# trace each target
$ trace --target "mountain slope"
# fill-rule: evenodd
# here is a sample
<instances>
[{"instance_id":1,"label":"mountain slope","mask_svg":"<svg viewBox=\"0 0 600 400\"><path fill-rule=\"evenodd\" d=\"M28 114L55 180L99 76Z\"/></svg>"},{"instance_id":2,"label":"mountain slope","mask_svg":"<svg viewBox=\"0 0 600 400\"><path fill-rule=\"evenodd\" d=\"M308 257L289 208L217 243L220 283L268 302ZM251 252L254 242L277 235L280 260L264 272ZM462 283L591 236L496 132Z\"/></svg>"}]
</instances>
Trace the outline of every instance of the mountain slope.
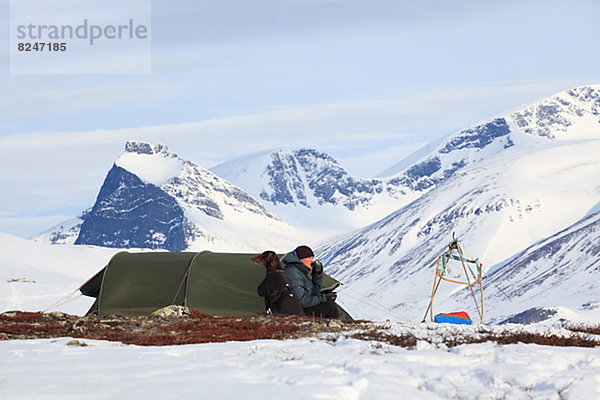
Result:
<instances>
[{"instance_id":1,"label":"mountain slope","mask_svg":"<svg viewBox=\"0 0 600 400\"><path fill-rule=\"evenodd\" d=\"M556 293L560 293L561 304L576 309L591 310L600 308L600 216L600 212L595 212L556 234L534 244L507 261L498 265L490 272L485 281L486 285L499 287L498 291L493 290L488 297L500 306L507 308L513 302L528 304L532 307L541 305L552 306L556 298Z\"/></svg>"},{"instance_id":2,"label":"mountain slope","mask_svg":"<svg viewBox=\"0 0 600 400\"><path fill-rule=\"evenodd\" d=\"M187 248L184 231L184 212L175 199L153 184L144 182L135 175L114 164L108 173L94 205L83 221L75 244L85 244L109 247L124 248L136 247L141 248L159 248L180 251Z\"/></svg>"},{"instance_id":3,"label":"mountain slope","mask_svg":"<svg viewBox=\"0 0 600 400\"><path fill-rule=\"evenodd\" d=\"M76 219L69 224L61 224L56 228L37 237L37 241L67 242L77 235L75 243L122 248L136 247L177 251L188 249L205 249L239 251L269 248L289 248L296 233L291 227L265 208L247 193L203 168L170 152L164 145L130 141L126 145L124 154L118 158L108 173L93 208L80 216L81 224Z\"/></svg>"},{"instance_id":4,"label":"mountain slope","mask_svg":"<svg viewBox=\"0 0 600 400\"><path fill-rule=\"evenodd\" d=\"M508 134L464 138L464 130L437 143L426 160L440 155L442 167L450 161L465 160L464 166L454 172L451 177L439 180L427 193L377 223L320 248L318 256L326 261L328 270L349 287L403 315L420 320L429 300L437 256L444 251L454 232L473 256L481 258L486 269L509 258L534 243L548 237L583 218L600 200L600 123L597 113L598 98L598 89L571 91L555 96L549 101L558 102L570 93L580 93L589 103L582 100L577 104L589 104L588 111L582 112L572 104L555 108L559 115L554 118L542 113L539 119L530 121L527 126L546 126L551 134L539 135L535 129L526 132L509 116L494 119L491 124L502 127L501 119L507 120ZM436 299L449 311L472 305L461 296L449 297L457 288L443 284ZM519 311L495 306L500 299L492 296L488 317L493 319ZM558 291L550 286L543 286L547 291L560 303ZM353 306L368 312L368 307L357 300ZM546 101L524 110L545 109ZM430 175L432 179L442 177L443 172ZM523 110L520 115L531 115ZM574 293L576 288L568 287Z\"/></svg>"}]
</instances>

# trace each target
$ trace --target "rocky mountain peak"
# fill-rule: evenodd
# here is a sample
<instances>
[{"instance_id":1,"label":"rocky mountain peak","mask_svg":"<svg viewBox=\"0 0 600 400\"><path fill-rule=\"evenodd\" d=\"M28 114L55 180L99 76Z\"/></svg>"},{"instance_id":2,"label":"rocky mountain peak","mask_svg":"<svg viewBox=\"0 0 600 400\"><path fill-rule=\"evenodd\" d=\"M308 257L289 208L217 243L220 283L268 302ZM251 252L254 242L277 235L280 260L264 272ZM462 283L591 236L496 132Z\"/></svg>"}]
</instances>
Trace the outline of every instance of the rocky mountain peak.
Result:
<instances>
[{"instance_id":1,"label":"rocky mountain peak","mask_svg":"<svg viewBox=\"0 0 600 400\"><path fill-rule=\"evenodd\" d=\"M236 251L272 247L284 243L283 248L291 246L291 228L246 192L211 172L170 152L165 145L136 141L128 141L125 146L125 152L119 156L108 173L91 210L44 233L39 239L56 243L69 241L79 244L124 248L145 248L181 251L189 248Z\"/></svg>"},{"instance_id":2,"label":"rocky mountain peak","mask_svg":"<svg viewBox=\"0 0 600 400\"><path fill-rule=\"evenodd\" d=\"M162 144L154 144L146 142L140 141L127 141L125 147L125 153L131 153L141 155L152 155L156 154L171 158L177 158L177 155L169 151L166 145Z\"/></svg>"},{"instance_id":3,"label":"rocky mountain peak","mask_svg":"<svg viewBox=\"0 0 600 400\"><path fill-rule=\"evenodd\" d=\"M590 122L597 127L600 122L600 84L590 86L584 86L564 91L516 112L512 113L510 117L521 130L525 133L551 139L562 137L574 138L572 133L567 135L567 131L581 131L573 126L585 122Z\"/></svg>"}]
</instances>

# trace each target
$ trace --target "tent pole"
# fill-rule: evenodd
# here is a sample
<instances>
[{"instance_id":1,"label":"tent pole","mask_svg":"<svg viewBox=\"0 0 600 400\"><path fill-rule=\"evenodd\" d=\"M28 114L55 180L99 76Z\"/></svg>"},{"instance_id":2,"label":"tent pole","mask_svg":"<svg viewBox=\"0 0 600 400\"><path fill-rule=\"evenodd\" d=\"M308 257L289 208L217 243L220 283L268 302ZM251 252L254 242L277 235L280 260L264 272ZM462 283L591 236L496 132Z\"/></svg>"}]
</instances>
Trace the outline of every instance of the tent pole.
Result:
<instances>
[{"instance_id":1,"label":"tent pole","mask_svg":"<svg viewBox=\"0 0 600 400\"><path fill-rule=\"evenodd\" d=\"M481 306L482 315L481 313L481 319L480 323L482 324L483 323L484 307L483 287L482 282L482 275L480 271L479 280L480 288Z\"/></svg>"},{"instance_id":2,"label":"tent pole","mask_svg":"<svg viewBox=\"0 0 600 400\"><path fill-rule=\"evenodd\" d=\"M479 306L476 300L476 299L469 277L466 266L464 262L464 256L460 246L457 245L457 248L460 259L463 269L464 270L466 279L469 284L469 288L472 294L476 308L480 317L480 320L483 321L483 316Z\"/></svg>"},{"instance_id":3,"label":"tent pole","mask_svg":"<svg viewBox=\"0 0 600 400\"><path fill-rule=\"evenodd\" d=\"M435 294L436 294L440 284L442 280L441 276L440 276L434 291L432 295L431 301L430 312L430 318L432 322L433 320L433 302Z\"/></svg>"},{"instance_id":4,"label":"tent pole","mask_svg":"<svg viewBox=\"0 0 600 400\"><path fill-rule=\"evenodd\" d=\"M181 280L177 291L171 303L172 306L175 302L179 294L185 280L188 275L189 272L191 267L191 261Z\"/></svg>"},{"instance_id":5,"label":"tent pole","mask_svg":"<svg viewBox=\"0 0 600 400\"><path fill-rule=\"evenodd\" d=\"M434 280L434 287L432 292L432 296L423 318L422 323L426 322L426 318L427 314L431 311L432 314L432 308L433 298L441 282L441 278L438 281L437 276L437 274ZM433 318L431 314L430 318L433 322ZM437 282L437 284L436 285L436 280Z\"/></svg>"},{"instance_id":6,"label":"tent pole","mask_svg":"<svg viewBox=\"0 0 600 400\"><path fill-rule=\"evenodd\" d=\"M439 266L441 259L442 256L439 256L436 268L436 273L434 278L434 282L432 291L432 295L430 301L423 318L422 323L426 322L426 318L427 314L430 310L432 307L433 298L436 291L441 281L441 277L439 281L437 280L439 271ZM437 286L436 284L437 281Z\"/></svg>"}]
</instances>

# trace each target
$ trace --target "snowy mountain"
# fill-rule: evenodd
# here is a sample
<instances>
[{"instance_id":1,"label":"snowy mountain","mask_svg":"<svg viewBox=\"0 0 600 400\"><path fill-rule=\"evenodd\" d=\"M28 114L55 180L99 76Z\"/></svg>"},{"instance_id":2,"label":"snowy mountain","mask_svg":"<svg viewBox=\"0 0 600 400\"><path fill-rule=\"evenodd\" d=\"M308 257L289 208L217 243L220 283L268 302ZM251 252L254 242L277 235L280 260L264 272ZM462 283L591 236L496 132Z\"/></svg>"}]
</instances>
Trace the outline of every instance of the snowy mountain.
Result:
<instances>
[{"instance_id":1,"label":"snowy mountain","mask_svg":"<svg viewBox=\"0 0 600 400\"><path fill-rule=\"evenodd\" d=\"M214 173L244 189L258 199L268 208L292 224L315 230L340 233L364 226L381 218L420 195L403 183L397 180L391 183L380 179L361 179L353 177L333 158L325 153L312 149L277 149L246 156L223 163L211 169Z\"/></svg>"},{"instance_id":2,"label":"snowy mountain","mask_svg":"<svg viewBox=\"0 0 600 400\"><path fill-rule=\"evenodd\" d=\"M120 248L146 248L178 251L186 249L202 249L238 251L271 248L288 248L293 245L291 238L296 234L291 227L265 208L247 193L203 168L172 153L163 145L131 141L126 144L124 154L119 157L107 175L93 207L80 215L38 236L35 240L56 243L84 244Z\"/></svg>"},{"instance_id":3,"label":"snowy mountain","mask_svg":"<svg viewBox=\"0 0 600 400\"><path fill-rule=\"evenodd\" d=\"M454 175L457 171L480 162L515 146L515 139L521 144L534 143L542 139L583 138L596 133L599 110L598 99L599 93L598 86L588 86L563 92L524 109L480 123L451 134L426 146L382 173L375 179L362 179L353 177L331 156L313 149L278 149L250 155L226 162L210 169L216 174L242 188L263 203L266 207L292 224L316 230L330 230L338 233L363 227L380 219L417 198Z\"/></svg>"},{"instance_id":4,"label":"snowy mountain","mask_svg":"<svg viewBox=\"0 0 600 400\"><path fill-rule=\"evenodd\" d=\"M527 108L460 131L441 140L409 158L418 163L403 162L403 169L398 165L397 176L402 177L416 165L430 164L436 171L428 176L432 183L431 189L416 200L374 224L320 248L318 256L326 262L328 272L365 296L406 317L421 319L429 301L437 257L445 250L454 232L472 255L483 260L484 270L503 262L537 242L553 236L570 225L579 223L600 200L600 85L566 91ZM537 305L560 305L566 293L583 293L575 283L577 278L560 286L552 279L540 281L538 290L544 290L549 295ZM460 293L449 297L458 290L455 285L442 286L436 297L445 312L472 306ZM489 298L487 321L523 311L524 304L501 304L504 299L496 295ZM501 269L506 276L508 269L530 271L525 260L518 258ZM548 271L559 270L560 257L547 266ZM573 260L577 260L578 248L567 247ZM518 286L523 293L533 290L534 286ZM588 296L580 298L581 302L598 301ZM357 300L355 307L373 307L362 304Z\"/></svg>"},{"instance_id":5,"label":"snowy mountain","mask_svg":"<svg viewBox=\"0 0 600 400\"><path fill-rule=\"evenodd\" d=\"M532 137L541 137L551 139L572 139L597 138L598 120L600 113L600 85L577 88L565 91L525 108L461 130L431 143L395 165L379 174L379 176L396 176L401 179L411 178L415 170L422 171L420 179L415 179L410 183L413 187L421 189L432 185L452 175L456 170L473 164L511 147L515 144L512 138L517 131Z\"/></svg>"}]
</instances>

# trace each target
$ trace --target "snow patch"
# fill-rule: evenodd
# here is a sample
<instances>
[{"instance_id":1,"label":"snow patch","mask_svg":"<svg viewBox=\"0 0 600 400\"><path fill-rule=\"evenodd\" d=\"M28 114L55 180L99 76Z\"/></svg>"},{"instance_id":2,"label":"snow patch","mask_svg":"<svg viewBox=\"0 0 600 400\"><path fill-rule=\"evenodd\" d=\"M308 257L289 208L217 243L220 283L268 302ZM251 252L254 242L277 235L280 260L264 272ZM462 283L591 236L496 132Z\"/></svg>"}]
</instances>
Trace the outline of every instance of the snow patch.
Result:
<instances>
[{"instance_id":1,"label":"snow patch","mask_svg":"<svg viewBox=\"0 0 600 400\"><path fill-rule=\"evenodd\" d=\"M159 186L165 183L170 179L180 175L184 162L182 159L173 157L165 157L162 155L153 155L129 153L125 153L116 160L115 164L120 167L136 175L141 179L149 183Z\"/></svg>"}]
</instances>

